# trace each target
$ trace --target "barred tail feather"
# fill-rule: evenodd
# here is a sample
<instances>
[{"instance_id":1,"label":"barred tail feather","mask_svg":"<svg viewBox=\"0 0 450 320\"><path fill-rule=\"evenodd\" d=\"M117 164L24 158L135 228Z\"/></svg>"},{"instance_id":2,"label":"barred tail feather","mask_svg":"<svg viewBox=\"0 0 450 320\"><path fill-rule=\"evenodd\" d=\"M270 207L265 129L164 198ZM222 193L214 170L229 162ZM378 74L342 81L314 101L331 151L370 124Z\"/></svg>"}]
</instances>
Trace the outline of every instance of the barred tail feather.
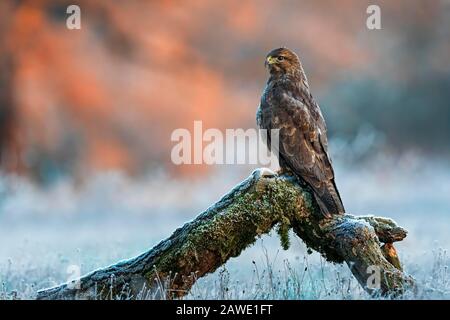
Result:
<instances>
[{"instance_id":1,"label":"barred tail feather","mask_svg":"<svg viewBox=\"0 0 450 320\"><path fill-rule=\"evenodd\" d=\"M330 182L324 186L321 190L314 190L314 195L317 202L320 208L323 217L330 217L333 215L339 215L345 213L345 210L341 199L339 193L336 188L334 182Z\"/></svg>"}]
</instances>

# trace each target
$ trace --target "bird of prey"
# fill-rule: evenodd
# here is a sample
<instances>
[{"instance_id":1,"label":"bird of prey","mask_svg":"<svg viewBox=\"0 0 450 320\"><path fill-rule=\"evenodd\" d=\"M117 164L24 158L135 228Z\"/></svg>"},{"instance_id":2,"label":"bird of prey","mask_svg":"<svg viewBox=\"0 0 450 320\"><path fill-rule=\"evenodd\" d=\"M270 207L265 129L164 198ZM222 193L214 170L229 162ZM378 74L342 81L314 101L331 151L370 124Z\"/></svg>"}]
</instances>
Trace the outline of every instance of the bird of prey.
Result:
<instances>
[{"instance_id":1,"label":"bird of prey","mask_svg":"<svg viewBox=\"0 0 450 320\"><path fill-rule=\"evenodd\" d=\"M326 125L319 106L314 100L310 92L307 79L298 56L292 51L286 48L273 49L267 56L265 64L269 71L270 75L263 93L257 113L257 123L260 128L267 130L267 145L272 151L276 150L282 171L291 172L305 185L310 188L320 208L320 218L343 214L345 210L335 182L334 172L328 150ZM271 129L279 129L279 146L271 146L270 135Z\"/></svg>"}]
</instances>

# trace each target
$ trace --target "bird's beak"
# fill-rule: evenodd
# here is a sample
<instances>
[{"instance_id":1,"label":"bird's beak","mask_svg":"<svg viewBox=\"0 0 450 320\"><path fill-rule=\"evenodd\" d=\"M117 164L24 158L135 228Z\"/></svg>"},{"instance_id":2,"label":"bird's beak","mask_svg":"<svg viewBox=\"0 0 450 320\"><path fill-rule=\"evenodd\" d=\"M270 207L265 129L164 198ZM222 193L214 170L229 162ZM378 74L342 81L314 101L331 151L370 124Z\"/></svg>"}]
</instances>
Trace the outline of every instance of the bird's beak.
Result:
<instances>
[{"instance_id":1,"label":"bird's beak","mask_svg":"<svg viewBox=\"0 0 450 320\"><path fill-rule=\"evenodd\" d=\"M270 56L268 56L265 62L265 65L268 66L274 64L276 60L274 57Z\"/></svg>"}]
</instances>

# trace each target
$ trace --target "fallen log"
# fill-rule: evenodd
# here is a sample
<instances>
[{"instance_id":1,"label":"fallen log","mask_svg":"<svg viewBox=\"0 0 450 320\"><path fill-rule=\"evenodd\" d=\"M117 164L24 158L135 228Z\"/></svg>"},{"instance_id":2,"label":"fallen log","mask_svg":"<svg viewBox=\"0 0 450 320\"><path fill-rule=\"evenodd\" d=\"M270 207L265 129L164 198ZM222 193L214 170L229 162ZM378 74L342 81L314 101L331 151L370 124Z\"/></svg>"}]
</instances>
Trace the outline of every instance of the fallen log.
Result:
<instances>
[{"instance_id":1,"label":"fallen log","mask_svg":"<svg viewBox=\"0 0 450 320\"><path fill-rule=\"evenodd\" d=\"M330 262L339 263L346 262L353 274L364 289L371 293L379 293L383 295L399 295L406 288L414 285L413 278L403 273L393 242L400 241L406 237L407 231L400 227L391 219L371 216L354 216L349 214L334 216L330 219L318 220L319 215L315 213L318 208L313 196L307 187L300 185L294 177L287 175L277 175L265 169L258 169L221 199L191 221L174 231L171 236L141 255L92 272L80 278L76 285L68 283L38 292L37 299L127 299L152 298L171 298L180 297L188 293L196 279L214 271L232 257L236 257L245 249L255 242L258 237L269 232L276 226L283 246L288 247L288 232L290 228L305 242L308 247L319 252ZM373 272L379 272L377 279L373 277Z\"/></svg>"}]
</instances>

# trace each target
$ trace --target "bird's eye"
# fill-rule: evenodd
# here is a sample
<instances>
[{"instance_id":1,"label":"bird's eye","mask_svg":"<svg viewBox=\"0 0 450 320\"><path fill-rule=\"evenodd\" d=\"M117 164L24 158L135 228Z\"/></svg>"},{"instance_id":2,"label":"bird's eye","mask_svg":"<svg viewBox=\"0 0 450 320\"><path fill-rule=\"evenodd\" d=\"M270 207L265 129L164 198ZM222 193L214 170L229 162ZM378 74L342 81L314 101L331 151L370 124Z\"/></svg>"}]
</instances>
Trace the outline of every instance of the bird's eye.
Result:
<instances>
[{"instance_id":1,"label":"bird's eye","mask_svg":"<svg viewBox=\"0 0 450 320\"><path fill-rule=\"evenodd\" d=\"M277 59L279 61L283 61L285 58L282 56L278 56Z\"/></svg>"}]
</instances>

